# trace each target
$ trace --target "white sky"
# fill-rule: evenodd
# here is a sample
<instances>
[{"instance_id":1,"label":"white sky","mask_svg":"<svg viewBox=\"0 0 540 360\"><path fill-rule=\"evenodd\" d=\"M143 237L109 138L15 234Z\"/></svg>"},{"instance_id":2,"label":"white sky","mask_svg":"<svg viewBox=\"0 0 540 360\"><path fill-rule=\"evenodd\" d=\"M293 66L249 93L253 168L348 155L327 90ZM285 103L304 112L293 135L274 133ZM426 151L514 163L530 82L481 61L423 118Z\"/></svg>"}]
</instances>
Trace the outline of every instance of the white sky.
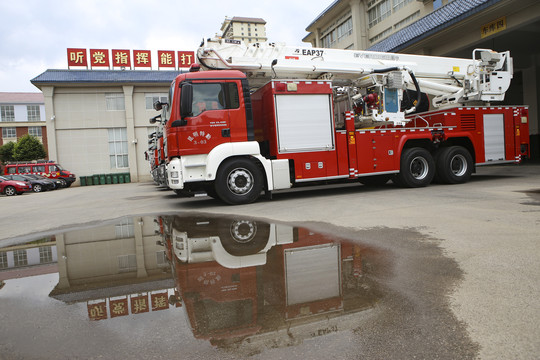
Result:
<instances>
[{"instance_id":1,"label":"white sky","mask_svg":"<svg viewBox=\"0 0 540 360\"><path fill-rule=\"evenodd\" d=\"M157 50L196 50L202 39L214 36L219 31L225 16L257 17L265 19L268 40L274 42L284 42L290 45L310 46L301 41L307 34L305 28L334 1L332 0L208 0L204 1L168 0L155 1L131 0L0 0L0 13L2 17L0 24L0 92L39 92L29 81L48 69L67 69L67 48L152 50L153 64L157 63Z\"/></svg>"}]
</instances>

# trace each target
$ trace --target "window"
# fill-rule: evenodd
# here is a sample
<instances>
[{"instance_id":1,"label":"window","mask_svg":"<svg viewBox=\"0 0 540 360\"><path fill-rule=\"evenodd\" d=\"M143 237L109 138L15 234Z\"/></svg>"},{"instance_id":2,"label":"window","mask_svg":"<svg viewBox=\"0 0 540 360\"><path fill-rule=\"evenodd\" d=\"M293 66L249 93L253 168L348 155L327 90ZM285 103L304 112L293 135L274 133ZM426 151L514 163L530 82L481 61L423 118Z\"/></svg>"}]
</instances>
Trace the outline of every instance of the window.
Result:
<instances>
[{"instance_id":1,"label":"window","mask_svg":"<svg viewBox=\"0 0 540 360\"><path fill-rule=\"evenodd\" d=\"M372 38L370 38L370 41L372 44L388 36L392 33L392 27L390 27L378 34Z\"/></svg>"},{"instance_id":2,"label":"window","mask_svg":"<svg viewBox=\"0 0 540 360\"><path fill-rule=\"evenodd\" d=\"M118 263L119 271L122 272L126 272L135 271L137 268L136 254L130 254L126 255L118 256Z\"/></svg>"},{"instance_id":3,"label":"window","mask_svg":"<svg viewBox=\"0 0 540 360\"><path fill-rule=\"evenodd\" d=\"M29 127L28 130L29 135L37 137L42 137L42 128L41 126L38 126L34 127Z\"/></svg>"},{"instance_id":4,"label":"window","mask_svg":"<svg viewBox=\"0 0 540 360\"><path fill-rule=\"evenodd\" d=\"M337 40L337 30L335 29L333 30L322 38L323 47L328 48L330 48Z\"/></svg>"},{"instance_id":5,"label":"window","mask_svg":"<svg viewBox=\"0 0 540 360\"><path fill-rule=\"evenodd\" d=\"M47 247L41 247L39 248L40 260L40 264L50 263L53 262L52 248L49 246L45 246Z\"/></svg>"},{"instance_id":6,"label":"window","mask_svg":"<svg viewBox=\"0 0 540 360\"><path fill-rule=\"evenodd\" d=\"M110 160L110 164L111 168L125 168L129 167L128 160L128 152L127 135L126 128L113 128L108 130L109 134L109 142Z\"/></svg>"},{"instance_id":7,"label":"window","mask_svg":"<svg viewBox=\"0 0 540 360\"><path fill-rule=\"evenodd\" d=\"M406 5L412 2L414 0L393 0L393 11L395 12L397 11Z\"/></svg>"},{"instance_id":8,"label":"window","mask_svg":"<svg viewBox=\"0 0 540 360\"><path fill-rule=\"evenodd\" d=\"M0 252L0 269L4 269L8 267L7 253L5 252Z\"/></svg>"},{"instance_id":9,"label":"window","mask_svg":"<svg viewBox=\"0 0 540 360\"><path fill-rule=\"evenodd\" d=\"M26 250L14 250L14 264L16 267L19 266L24 266L28 264L27 255L27 254Z\"/></svg>"},{"instance_id":10,"label":"window","mask_svg":"<svg viewBox=\"0 0 540 360\"><path fill-rule=\"evenodd\" d=\"M34 165L33 168L33 172L41 173L45 172L45 165Z\"/></svg>"},{"instance_id":11,"label":"window","mask_svg":"<svg viewBox=\"0 0 540 360\"><path fill-rule=\"evenodd\" d=\"M146 105L146 109L149 110L154 110L153 106L154 102L158 101L158 100L163 103L167 103L168 102L167 97L167 93L146 93L145 95Z\"/></svg>"},{"instance_id":12,"label":"window","mask_svg":"<svg viewBox=\"0 0 540 360\"><path fill-rule=\"evenodd\" d=\"M105 93L106 106L106 110L109 111L121 111L125 110L125 98L123 93L107 93L106 95Z\"/></svg>"},{"instance_id":13,"label":"window","mask_svg":"<svg viewBox=\"0 0 540 360\"><path fill-rule=\"evenodd\" d=\"M131 218L127 218L123 220L119 223L120 224L115 225L116 237L117 239L124 238L129 238L134 237L134 228L133 219Z\"/></svg>"},{"instance_id":14,"label":"window","mask_svg":"<svg viewBox=\"0 0 540 360\"><path fill-rule=\"evenodd\" d=\"M2 128L2 136L4 139L9 138L15 138L17 137L16 132L16 128L14 127L4 127L6 128Z\"/></svg>"},{"instance_id":15,"label":"window","mask_svg":"<svg viewBox=\"0 0 540 360\"><path fill-rule=\"evenodd\" d=\"M433 10L437 10L438 8L442 7L443 3L442 5L442 0L434 0L433 3Z\"/></svg>"},{"instance_id":16,"label":"window","mask_svg":"<svg viewBox=\"0 0 540 360\"><path fill-rule=\"evenodd\" d=\"M167 267L168 265L168 264L165 251L163 250L159 251L157 251L156 254L157 266L160 267Z\"/></svg>"},{"instance_id":17,"label":"window","mask_svg":"<svg viewBox=\"0 0 540 360\"><path fill-rule=\"evenodd\" d=\"M41 121L40 112L40 106L38 105L28 105L27 108L27 113L28 121Z\"/></svg>"},{"instance_id":18,"label":"window","mask_svg":"<svg viewBox=\"0 0 540 360\"><path fill-rule=\"evenodd\" d=\"M369 10L368 9L368 14L369 28L374 26L383 20L390 15L392 11L391 6L391 0L384 0Z\"/></svg>"},{"instance_id":19,"label":"window","mask_svg":"<svg viewBox=\"0 0 540 360\"><path fill-rule=\"evenodd\" d=\"M11 122L15 121L14 109L14 105L3 105L1 106L0 107L0 111L1 121L7 122Z\"/></svg>"},{"instance_id":20,"label":"window","mask_svg":"<svg viewBox=\"0 0 540 360\"><path fill-rule=\"evenodd\" d=\"M339 42L343 37L347 36L352 35L352 18L348 18L348 19L337 27L337 36Z\"/></svg>"},{"instance_id":21,"label":"window","mask_svg":"<svg viewBox=\"0 0 540 360\"><path fill-rule=\"evenodd\" d=\"M239 100L238 89L236 83L211 83L197 84L193 84L193 101L192 106L193 116L196 116L205 111L211 110L228 109L234 109L239 108Z\"/></svg>"},{"instance_id":22,"label":"window","mask_svg":"<svg viewBox=\"0 0 540 360\"><path fill-rule=\"evenodd\" d=\"M399 29L402 27L403 27L414 20L420 16L420 11L418 11L400 21L395 24L394 27L395 30Z\"/></svg>"}]
</instances>

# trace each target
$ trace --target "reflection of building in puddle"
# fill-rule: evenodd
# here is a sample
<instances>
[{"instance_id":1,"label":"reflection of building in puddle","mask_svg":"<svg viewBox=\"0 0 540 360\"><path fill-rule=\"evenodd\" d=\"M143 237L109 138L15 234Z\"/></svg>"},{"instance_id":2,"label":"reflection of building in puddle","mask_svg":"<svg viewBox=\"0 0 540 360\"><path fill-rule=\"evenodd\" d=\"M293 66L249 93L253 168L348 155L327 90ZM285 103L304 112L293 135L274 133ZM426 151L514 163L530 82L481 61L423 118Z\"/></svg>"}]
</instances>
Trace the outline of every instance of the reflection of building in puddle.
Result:
<instances>
[{"instance_id":1,"label":"reflection of building in puddle","mask_svg":"<svg viewBox=\"0 0 540 360\"><path fill-rule=\"evenodd\" d=\"M168 256L171 262L176 284L195 337L209 340L215 345L228 347L237 344L260 343L275 346L292 345L306 338L323 335L356 326L354 321L349 321L352 315L372 307L377 299L375 288L363 271L363 262L370 249L328 236L311 232L305 229L247 219L164 216L159 219Z\"/></svg>"},{"instance_id":2,"label":"reflection of building in puddle","mask_svg":"<svg viewBox=\"0 0 540 360\"><path fill-rule=\"evenodd\" d=\"M58 271L57 264L57 253L55 236L42 238L25 244L0 248L0 280L5 280L41 274L53 273Z\"/></svg>"},{"instance_id":3,"label":"reflection of building in puddle","mask_svg":"<svg viewBox=\"0 0 540 360\"><path fill-rule=\"evenodd\" d=\"M159 242L160 236L156 234L156 225L153 217L140 217L135 219L125 218L117 223L96 228L68 232L56 235L58 258L59 281L49 296L68 303L77 302L87 302L88 315L91 320L100 320L120 316L140 314L169 308L168 297L174 294L174 286L169 272L170 268L163 247Z\"/></svg>"}]
</instances>

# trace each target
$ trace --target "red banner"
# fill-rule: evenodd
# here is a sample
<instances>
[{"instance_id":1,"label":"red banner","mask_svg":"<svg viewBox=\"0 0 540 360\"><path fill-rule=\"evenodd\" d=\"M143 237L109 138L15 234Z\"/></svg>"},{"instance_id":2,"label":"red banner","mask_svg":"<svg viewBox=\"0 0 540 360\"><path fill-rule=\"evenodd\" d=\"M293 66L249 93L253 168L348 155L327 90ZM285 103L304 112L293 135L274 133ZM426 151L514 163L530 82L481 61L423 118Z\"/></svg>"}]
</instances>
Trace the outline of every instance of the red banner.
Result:
<instances>
[{"instance_id":1,"label":"red banner","mask_svg":"<svg viewBox=\"0 0 540 360\"><path fill-rule=\"evenodd\" d=\"M136 314L145 312L149 312L148 296L146 295L136 297L132 296L130 300L131 300L131 312L132 314Z\"/></svg>"},{"instance_id":2,"label":"red banner","mask_svg":"<svg viewBox=\"0 0 540 360\"><path fill-rule=\"evenodd\" d=\"M109 307L110 313L112 318L120 316L125 316L129 314L129 309L128 300L129 299L125 298L123 299L109 300Z\"/></svg>"},{"instance_id":3,"label":"red banner","mask_svg":"<svg viewBox=\"0 0 540 360\"><path fill-rule=\"evenodd\" d=\"M68 62L68 67L71 66L82 66L86 67L88 66L87 57L87 53L86 49L74 48L68 48L67 50Z\"/></svg>"},{"instance_id":4,"label":"red banner","mask_svg":"<svg viewBox=\"0 0 540 360\"><path fill-rule=\"evenodd\" d=\"M195 62L195 58L194 51L178 51L178 67L181 68L188 68Z\"/></svg>"},{"instance_id":5,"label":"red banner","mask_svg":"<svg viewBox=\"0 0 540 360\"><path fill-rule=\"evenodd\" d=\"M165 67L167 67L176 68L175 53L175 51L168 51L158 50L158 68Z\"/></svg>"},{"instance_id":6,"label":"red banner","mask_svg":"<svg viewBox=\"0 0 540 360\"><path fill-rule=\"evenodd\" d=\"M91 67L108 67L110 66L109 57L109 50L107 49L90 49L90 61Z\"/></svg>"},{"instance_id":7,"label":"red banner","mask_svg":"<svg viewBox=\"0 0 540 360\"><path fill-rule=\"evenodd\" d=\"M131 65L130 50L123 50L113 49L112 52L112 61L113 67L126 67L131 69Z\"/></svg>"},{"instance_id":8,"label":"red banner","mask_svg":"<svg viewBox=\"0 0 540 360\"><path fill-rule=\"evenodd\" d=\"M93 303L94 304L87 303L88 315L90 320L95 320L93 321L99 320L108 319L107 312L106 302L104 301L105 302Z\"/></svg>"},{"instance_id":9,"label":"red banner","mask_svg":"<svg viewBox=\"0 0 540 360\"><path fill-rule=\"evenodd\" d=\"M162 292L164 293L159 293L151 294L151 297L152 311L164 310L169 308L168 296L168 292Z\"/></svg>"},{"instance_id":10,"label":"red banner","mask_svg":"<svg viewBox=\"0 0 540 360\"><path fill-rule=\"evenodd\" d=\"M151 51L149 50L133 50L133 53L134 67L150 67L151 69Z\"/></svg>"}]
</instances>

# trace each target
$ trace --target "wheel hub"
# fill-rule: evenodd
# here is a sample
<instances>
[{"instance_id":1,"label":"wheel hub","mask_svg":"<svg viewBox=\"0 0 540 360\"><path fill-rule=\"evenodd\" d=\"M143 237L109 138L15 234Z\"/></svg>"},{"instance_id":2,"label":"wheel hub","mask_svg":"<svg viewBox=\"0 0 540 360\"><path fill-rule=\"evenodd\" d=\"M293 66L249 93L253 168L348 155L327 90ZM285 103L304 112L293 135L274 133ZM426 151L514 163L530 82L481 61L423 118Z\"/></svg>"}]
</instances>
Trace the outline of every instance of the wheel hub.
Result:
<instances>
[{"instance_id":1,"label":"wheel hub","mask_svg":"<svg viewBox=\"0 0 540 360\"><path fill-rule=\"evenodd\" d=\"M467 162L464 156L460 154L458 154L453 157L452 158L450 162L450 169L452 173L456 176L463 176L467 171Z\"/></svg>"},{"instance_id":2,"label":"wheel hub","mask_svg":"<svg viewBox=\"0 0 540 360\"><path fill-rule=\"evenodd\" d=\"M415 157L411 162L410 166L410 170L411 174L415 179L420 180L424 179L428 174L429 170L429 166L427 161L425 158L421 157Z\"/></svg>"},{"instance_id":3,"label":"wheel hub","mask_svg":"<svg viewBox=\"0 0 540 360\"><path fill-rule=\"evenodd\" d=\"M238 194L245 194L249 192L253 186L253 179L252 175L248 170L244 169L234 169L229 175L228 180L228 184L229 188L233 193Z\"/></svg>"}]
</instances>

